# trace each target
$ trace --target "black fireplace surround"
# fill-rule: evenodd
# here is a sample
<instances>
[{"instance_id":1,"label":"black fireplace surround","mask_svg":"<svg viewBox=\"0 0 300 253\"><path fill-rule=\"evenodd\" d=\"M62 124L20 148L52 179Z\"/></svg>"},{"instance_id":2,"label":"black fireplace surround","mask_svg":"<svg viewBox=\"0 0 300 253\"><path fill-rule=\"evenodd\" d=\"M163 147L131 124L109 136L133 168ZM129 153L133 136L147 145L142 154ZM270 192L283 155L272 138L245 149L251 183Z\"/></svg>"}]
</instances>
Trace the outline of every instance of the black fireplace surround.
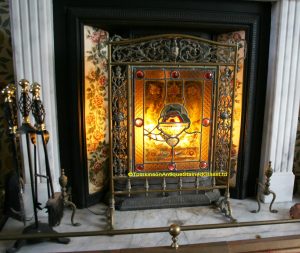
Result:
<instances>
[{"instance_id":1,"label":"black fireplace surround","mask_svg":"<svg viewBox=\"0 0 300 253\"><path fill-rule=\"evenodd\" d=\"M123 37L132 38L149 35L171 33L193 35L212 39L219 33L246 30L247 50L247 57L245 63L242 126L240 144L236 187L231 189L231 196L237 198L244 198L255 194L255 186L259 169L266 86L270 24L271 2L243 1L216 1L188 0L184 1L176 0L171 1L167 0L140 1L134 0L123 1L109 0L53 0L55 48L55 65L58 119L61 166L65 170L70 182L73 200L79 207L85 207L98 201L105 195L105 191L92 195L88 195L88 189L84 132L84 104L83 83L84 78L83 67L83 26L88 25L99 27L107 31L111 34L117 34Z\"/></svg>"}]
</instances>

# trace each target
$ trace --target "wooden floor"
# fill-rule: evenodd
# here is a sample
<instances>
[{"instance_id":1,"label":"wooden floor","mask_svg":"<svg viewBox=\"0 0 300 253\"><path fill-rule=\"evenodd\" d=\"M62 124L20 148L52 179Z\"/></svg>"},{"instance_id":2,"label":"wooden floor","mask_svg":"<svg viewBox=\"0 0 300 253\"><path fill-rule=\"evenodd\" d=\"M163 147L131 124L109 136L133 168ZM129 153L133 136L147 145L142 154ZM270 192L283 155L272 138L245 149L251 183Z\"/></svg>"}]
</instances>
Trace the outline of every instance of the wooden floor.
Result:
<instances>
[{"instance_id":1,"label":"wooden floor","mask_svg":"<svg viewBox=\"0 0 300 253\"><path fill-rule=\"evenodd\" d=\"M186 245L181 246L176 250L170 247L159 247L127 249L108 250L96 251L79 251L76 253L142 253L181 253L237 253L241 252L246 253L287 253L300 253L300 235L296 235L292 236L286 236L267 238L251 240L245 240L225 242L207 243L200 244ZM300 232L300 226L299 229Z\"/></svg>"}]
</instances>

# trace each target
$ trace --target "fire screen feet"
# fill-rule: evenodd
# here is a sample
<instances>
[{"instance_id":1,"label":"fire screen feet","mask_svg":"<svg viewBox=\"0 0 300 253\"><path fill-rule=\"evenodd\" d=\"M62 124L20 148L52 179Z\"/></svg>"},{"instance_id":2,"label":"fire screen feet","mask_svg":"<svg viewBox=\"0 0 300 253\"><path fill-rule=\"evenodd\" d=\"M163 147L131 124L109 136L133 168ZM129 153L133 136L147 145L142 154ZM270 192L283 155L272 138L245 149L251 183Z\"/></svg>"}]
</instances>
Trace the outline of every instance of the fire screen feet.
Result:
<instances>
[{"instance_id":1,"label":"fire screen feet","mask_svg":"<svg viewBox=\"0 0 300 253\"><path fill-rule=\"evenodd\" d=\"M270 179L273 173L273 171L271 165L271 161L270 161L267 169L265 172L266 180L265 185L264 185L259 182L258 184L258 188L256 200L257 200L258 208L257 210L253 210L250 212L254 213L258 213L260 210L261 206L260 202L262 195L263 195L267 196L271 194L272 196L272 200L269 207L269 211L272 213L276 213L279 211L271 208L276 198L276 195L274 191L270 190Z\"/></svg>"},{"instance_id":2,"label":"fire screen feet","mask_svg":"<svg viewBox=\"0 0 300 253\"><path fill-rule=\"evenodd\" d=\"M221 197L217 203L216 204L217 207L225 217L229 218L231 222L235 222L237 221L232 215L232 211L229 199L229 197L225 196L226 197Z\"/></svg>"},{"instance_id":3,"label":"fire screen feet","mask_svg":"<svg viewBox=\"0 0 300 253\"><path fill-rule=\"evenodd\" d=\"M115 206L115 202L114 198L111 197L109 201L109 206L107 210L107 216L108 226L110 230L114 229L114 218Z\"/></svg>"},{"instance_id":4,"label":"fire screen feet","mask_svg":"<svg viewBox=\"0 0 300 253\"><path fill-rule=\"evenodd\" d=\"M61 237L53 238L34 238L30 239L21 239L16 241L12 247L7 249L5 253L13 253L18 251L21 247L27 245L25 244L30 244L39 243L45 241L51 241L56 242L62 244L67 244L71 241L70 240L69 238L59 238ZM44 223L38 223L38 226L34 223L23 230L23 234L30 234L34 235L43 234L48 234L50 235L58 233L51 227L48 224Z\"/></svg>"}]
</instances>

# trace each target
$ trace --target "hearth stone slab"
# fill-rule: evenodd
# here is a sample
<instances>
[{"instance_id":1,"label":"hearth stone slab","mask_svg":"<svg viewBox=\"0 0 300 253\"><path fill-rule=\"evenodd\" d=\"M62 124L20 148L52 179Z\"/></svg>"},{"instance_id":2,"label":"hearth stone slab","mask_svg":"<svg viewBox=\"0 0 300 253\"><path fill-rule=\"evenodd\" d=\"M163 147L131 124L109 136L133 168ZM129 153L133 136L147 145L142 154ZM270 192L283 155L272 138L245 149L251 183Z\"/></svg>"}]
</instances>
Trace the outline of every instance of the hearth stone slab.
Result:
<instances>
[{"instance_id":1,"label":"hearth stone slab","mask_svg":"<svg viewBox=\"0 0 300 253\"><path fill-rule=\"evenodd\" d=\"M116 204L117 202L116 209L118 210L125 211L136 210L151 209L168 208L183 207L194 206L209 205L213 203L218 201L220 197L220 192L217 190L213 191L207 192L203 194L185 194L173 196L157 197L134 197L123 199L125 198L116 198Z\"/></svg>"}]
</instances>

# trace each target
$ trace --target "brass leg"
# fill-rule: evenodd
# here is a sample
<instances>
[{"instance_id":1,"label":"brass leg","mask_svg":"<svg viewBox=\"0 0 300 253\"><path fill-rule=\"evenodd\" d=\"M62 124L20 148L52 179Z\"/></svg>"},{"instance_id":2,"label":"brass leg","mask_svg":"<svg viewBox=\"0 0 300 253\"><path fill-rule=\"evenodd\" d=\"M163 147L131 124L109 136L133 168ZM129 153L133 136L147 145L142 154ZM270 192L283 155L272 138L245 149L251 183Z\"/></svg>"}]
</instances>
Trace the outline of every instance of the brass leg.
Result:
<instances>
[{"instance_id":1,"label":"brass leg","mask_svg":"<svg viewBox=\"0 0 300 253\"><path fill-rule=\"evenodd\" d=\"M232 223L233 221L233 223L237 221L232 215L232 211L229 199L228 197L223 197L217 204L217 206L220 210L225 216L225 217L229 218Z\"/></svg>"},{"instance_id":2,"label":"brass leg","mask_svg":"<svg viewBox=\"0 0 300 253\"><path fill-rule=\"evenodd\" d=\"M74 219L74 218L76 210L76 206L73 202L69 201L65 201L65 206L70 207L72 209L71 222L73 226L80 226L81 224L77 222L75 224Z\"/></svg>"},{"instance_id":3,"label":"brass leg","mask_svg":"<svg viewBox=\"0 0 300 253\"><path fill-rule=\"evenodd\" d=\"M269 193L272 194L273 197L269 207L269 211L272 213L276 213L279 211L274 209L272 211L272 206L276 198L276 196L275 192L274 192L270 190Z\"/></svg>"},{"instance_id":4,"label":"brass leg","mask_svg":"<svg viewBox=\"0 0 300 253\"><path fill-rule=\"evenodd\" d=\"M109 208L109 225L111 230L115 229L114 228L114 208Z\"/></svg>"},{"instance_id":5,"label":"brass leg","mask_svg":"<svg viewBox=\"0 0 300 253\"><path fill-rule=\"evenodd\" d=\"M258 209L256 210L252 210L251 213L258 213L259 212L261 207L260 200L260 194L258 191L256 198L258 206Z\"/></svg>"},{"instance_id":6,"label":"brass leg","mask_svg":"<svg viewBox=\"0 0 300 253\"><path fill-rule=\"evenodd\" d=\"M107 217L108 221L109 229L112 229L110 230L114 229L114 217L115 205L115 201L113 197L113 195L110 200L110 205L107 211Z\"/></svg>"},{"instance_id":7,"label":"brass leg","mask_svg":"<svg viewBox=\"0 0 300 253\"><path fill-rule=\"evenodd\" d=\"M225 205L227 205L227 214L225 216L229 218L232 223L233 221L233 223L237 221L234 217L233 219L231 206L229 198L226 197L225 200Z\"/></svg>"},{"instance_id":8,"label":"brass leg","mask_svg":"<svg viewBox=\"0 0 300 253\"><path fill-rule=\"evenodd\" d=\"M235 222L238 221L234 218L233 218L232 214L232 210L229 198L227 198L226 201L227 201L228 211L228 216L226 217L230 218L231 222Z\"/></svg>"}]
</instances>

